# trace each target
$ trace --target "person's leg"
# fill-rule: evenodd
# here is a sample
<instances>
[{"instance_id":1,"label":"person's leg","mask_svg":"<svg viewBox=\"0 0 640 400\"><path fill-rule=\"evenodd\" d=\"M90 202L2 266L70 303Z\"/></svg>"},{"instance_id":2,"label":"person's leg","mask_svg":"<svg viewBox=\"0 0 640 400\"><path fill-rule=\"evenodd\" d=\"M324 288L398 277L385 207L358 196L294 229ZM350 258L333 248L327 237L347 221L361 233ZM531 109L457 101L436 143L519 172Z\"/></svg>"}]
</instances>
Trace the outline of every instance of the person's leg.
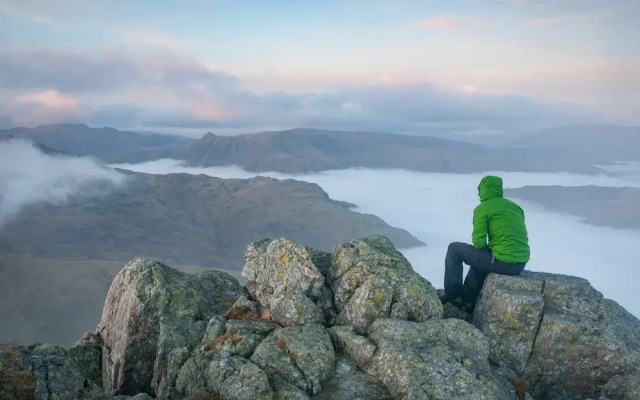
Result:
<instances>
[{"instance_id":1,"label":"person's leg","mask_svg":"<svg viewBox=\"0 0 640 400\"><path fill-rule=\"evenodd\" d=\"M471 265L465 278L464 285L464 291L463 300L470 303L475 304L483 285L484 281L489 273L479 269L478 269Z\"/></svg>"},{"instance_id":2,"label":"person's leg","mask_svg":"<svg viewBox=\"0 0 640 400\"><path fill-rule=\"evenodd\" d=\"M475 303L483 285L484 281L490 272L508 275L519 275L524 269L526 263L507 263L494 259L489 252L488 255L481 256L477 263L473 264L470 268L464 282L464 288L465 292L463 300Z\"/></svg>"},{"instance_id":3,"label":"person's leg","mask_svg":"<svg viewBox=\"0 0 640 400\"><path fill-rule=\"evenodd\" d=\"M449 297L458 297L464 295L463 278L463 263L470 265L476 264L483 255L483 251L475 248L469 244L458 242L454 242L449 245L445 260L445 267L444 286L445 294Z\"/></svg>"}]
</instances>

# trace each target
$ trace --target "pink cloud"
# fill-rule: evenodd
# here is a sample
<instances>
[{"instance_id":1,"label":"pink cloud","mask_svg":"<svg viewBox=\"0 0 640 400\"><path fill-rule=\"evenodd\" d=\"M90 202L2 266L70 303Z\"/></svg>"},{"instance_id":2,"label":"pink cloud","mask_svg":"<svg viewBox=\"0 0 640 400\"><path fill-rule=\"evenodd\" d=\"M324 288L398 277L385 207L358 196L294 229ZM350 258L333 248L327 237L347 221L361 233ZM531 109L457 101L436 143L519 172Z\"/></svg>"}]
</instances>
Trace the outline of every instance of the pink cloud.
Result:
<instances>
[{"instance_id":1,"label":"pink cloud","mask_svg":"<svg viewBox=\"0 0 640 400\"><path fill-rule=\"evenodd\" d=\"M482 28L488 25L487 21L478 19L468 18L442 17L437 17L424 20L415 25L417 29L425 30L444 29L457 29L478 28Z\"/></svg>"},{"instance_id":2,"label":"pink cloud","mask_svg":"<svg viewBox=\"0 0 640 400\"><path fill-rule=\"evenodd\" d=\"M551 25L555 24L559 22L559 20L554 18L544 18L540 19L537 19L531 20L527 22L527 25L531 27L542 27Z\"/></svg>"},{"instance_id":3,"label":"pink cloud","mask_svg":"<svg viewBox=\"0 0 640 400\"><path fill-rule=\"evenodd\" d=\"M185 103L190 113L202 119L209 120L223 120L236 118L240 116L240 114L234 111L223 102L210 96L201 96L198 98L193 98L185 100Z\"/></svg>"},{"instance_id":4,"label":"pink cloud","mask_svg":"<svg viewBox=\"0 0 640 400\"><path fill-rule=\"evenodd\" d=\"M24 94L19 96L15 99L15 103L32 104L41 104L49 108L67 111L74 111L78 106L79 102L77 98L70 96L61 94L61 93L55 90L46 90L44 91Z\"/></svg>"},{"instance_id":5,"label":"pink cloud","mask_svg":"<svg viewBox=\"0 0 640 400\"><path fill-rule=\"evenodd\" d=\"M181 48L189 45L188 42L176 36L169 35L152 28L144 27L138 27L126 32L123 36L123 41L141 45L158 47Z\"/></svg>"}]
</instances>

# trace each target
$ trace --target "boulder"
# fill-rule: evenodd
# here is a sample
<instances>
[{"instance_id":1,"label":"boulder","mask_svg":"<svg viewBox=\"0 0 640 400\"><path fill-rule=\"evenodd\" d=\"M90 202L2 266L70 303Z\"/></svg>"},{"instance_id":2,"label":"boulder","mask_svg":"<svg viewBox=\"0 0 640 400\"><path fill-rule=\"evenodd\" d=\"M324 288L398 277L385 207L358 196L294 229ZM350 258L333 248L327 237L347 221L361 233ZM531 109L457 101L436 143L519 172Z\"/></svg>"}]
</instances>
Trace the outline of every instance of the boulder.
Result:
<instances>
[{"instance_id":1,"label":"boulder","mask_svg":"<svg viewBox=\"0 0 640 400\"><path fill-rule=\"evenodd\" d=\"M102 387L102 370L101 361L102 341L99 335L93 332L86 332L75 345L68 350L68 355L75 360L85 378L99 387Z\"/></svg>"},{"instance_id":2,"label":"boulder","mask_svg":"<svg viewBox=\"0 0 640 400\"><path fill-rule=\"evenodd\" d=\"M344 354L336 355L336 360L334 370L331 376L325 383L321 392L316 396L314 396L314 400L358 400L363 399L392 400L391 396L382 383L370 375L360 370L355 362Z\"/></svg>"},{"instance_id":3,"label":"boulder","mask_svg":"<svg viewBox=\"0 0 640 400\"><path fill-rule=\"evenodd\" d=\"M335 348L338 351L349 355L357 364L362 366L367 364L371 359L377 349L376 345L371 340L365 336L361 336L356 333L353 327L349 326L335 326L328 330Z\"/></svg>"},{"instance_id":4,"label":"boulder","mask_svg":"<svg viewBox=\"0 0 640 400\"><path fill-rule=\"evenodd\" d=\"M368 336L377 348L372 357L360 367L383 383L394 399L409 400L415 399L436 400L513 399L513 385L494 373L488 361L489 351L488 343L481 332L465 321L454 319L435 319L420 323L400 320L378 319L368 328Z\"/></svg>"},{"instance_id":5,"label":"boulder","mask_svg":"<svg viewBox=\"0 0 640 400\"><path fill-rule=\"evenodd\" d=\"M261 312L261 308L259 303L250 299L247 295L243 294L238 299L227 313L226 316L227 319L243 319L252 320L260 318Z\"/></svg>"},{"instance_id":6,"label":"boulder","mask_svg":"<svg viewBox=\"0 0 640 400\"><path fill-rule=\"evenodd\" d=\"M322 382L329 378L333 369L335 358L335 354L330 337L325 328L318 324L307 324L309 325L282 328L276 330L257 347L250 359L253 362L265 371L272 381L277 376L285 381L310 395L316 395L320 392Z\"/></svg>"},{"instance_id":7,"label":"boulder","mask_svg":"<svg viewBox=\"0 0 640 400\"><path fill-rule=\"evenodd\" d=\"M185 274L152 260L140 258L130 262L116 275L108 293L98 331L103 343L102 350L102 382L106 393L131 395L146 393L162 396L165 389L173 386L181 363L186 361L190 351L203 336L209 320L215 315L224 315L243 292L236 280L228 274L216 271L208 271L194 275Z\"/></svg>"},{"instance_id":8,"label":"boulder","mask_svg":"<svg viewBox=\"0 0 640 400\"><path fill-rule=\"evenodd\" d=\"M36 344L26 348L13 344L1 344L0 349L0 398L4 400L20 400L24 399L45 400L74 400L80 398L87 398L100 394L100 388L87 379L73 357L70 356L67 350L59 346L47 344Z\"/></svg>"},{"instance_id":9,"label":"boulder","mask_svg":"<svg viewBox=\"0 0 640 400\"><path fill-rule=\"evenodd\" d=\"M408 260L395 249L391 241L382 236L373 236L367 238L356 240L336 246L334 253L335 260L331 265L327 274L327 280L332 291L337 312L336 325L351 325L359 335L365 333L369 325L377 318L390 318L421 322L433 318L442 318L443 307L431 283L414 272Z\"/></svg>"},{"instance_id":10,"label":"boulder","mask_svg":"<svg viewBox=\"0 0 640 400\"><path fill-rule=\"evenodd\" d=\"M273 392L266 374L253 363L247 360L253 353L256 348L269 334L280 326L273 322L265 320L228 320L220 316L215 316L210 321L201 343L182 365L177 374L175 389L176 397L199 395L206 392L217 393L227 399L271 398Z\"/></svg>"},{"instance_id":11,"label":"boulder","mask_svg":"<svg viewBox=\"0 0 640 400\"><path fill-rule=\"evenodd\" d=\"M638 392L637 382L640 369L640 321L614 302L605 298L584 279L570 276L525 271L521 276L513 277L491 274L487 277L474 314L474 323L488 338L492 348L491 356L494 361L511 367L521 373L528 381L531 392L536 399L575 399L598 398L602 394L617 399L635 399Z\"/></svg>"},{"instance_id":12,"label":"boulder","mask_svg":"<svg viewBox=\"0 0 640 400\"><path fill-rule=\"evenodd\" d=\"M483 332L489 341L490 351L490 360L496 364L509 366L518 374L523 374L535 340L543 310L543 303L542 290L544 281L525 276L511 276L495 274L490 274L485 282L474 312L473 321L474 325Z\"/></svg>"},{"instance_id":13,"label":"boulder","mask_svg":"<svg viewBox=\"0 0 640 400\"><path fill-rule=\"evenodd\" d=\"M247 287L252 296L258 300L263 308L269 311L273 320L284 326L302 325L312 323L332 324L335 313L331 293L325 285L325 274L328 269L332 259L331 255L281 238L276 240L267 239L252 243L248 247L245 257L246 261L242 273L247 281Z\"/></svg>"},{"instance_id":14,"label":"boulder","mask_svg":"<svg viewBox=\"0 0 640 400\"><path fill-rule=\"evenodd\" d=\"M0 399L7 400L21 400L27 398L32 398L36 385L35 379L32 371L30 365L24 362L25 356L25 350L23 347L13 343L2 343L0 346Z\"/></svg>"}]
</instances>

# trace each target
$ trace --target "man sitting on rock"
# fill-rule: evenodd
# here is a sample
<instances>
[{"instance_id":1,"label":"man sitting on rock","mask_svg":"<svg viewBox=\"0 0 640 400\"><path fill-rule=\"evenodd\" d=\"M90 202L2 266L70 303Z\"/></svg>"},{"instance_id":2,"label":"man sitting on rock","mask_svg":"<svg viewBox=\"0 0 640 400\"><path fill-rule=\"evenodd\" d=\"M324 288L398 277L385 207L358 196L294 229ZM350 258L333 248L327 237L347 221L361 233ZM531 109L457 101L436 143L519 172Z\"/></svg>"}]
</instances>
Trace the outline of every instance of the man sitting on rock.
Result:
<instances>
[{"instance_id":1,"label":"man sitting on rock","mask_svg":"<svg viewBox=\"0 0 640 400\"><path fill-rule=\"evenodd\" d=\"M478 187L480 203L474 210L473 221L472 245L466 243L454 242L449 245L445 260L444 295L441 299L443 303L451 302L470 312L473 310L484 281L489 272L511 275L519 275L524 269L530 257L530 251L524 213L521 207L514 202L503 197L503 180L496 176L484 176ZM463 262L470 266L463 285Z\"/></svg>"}]
</instances>

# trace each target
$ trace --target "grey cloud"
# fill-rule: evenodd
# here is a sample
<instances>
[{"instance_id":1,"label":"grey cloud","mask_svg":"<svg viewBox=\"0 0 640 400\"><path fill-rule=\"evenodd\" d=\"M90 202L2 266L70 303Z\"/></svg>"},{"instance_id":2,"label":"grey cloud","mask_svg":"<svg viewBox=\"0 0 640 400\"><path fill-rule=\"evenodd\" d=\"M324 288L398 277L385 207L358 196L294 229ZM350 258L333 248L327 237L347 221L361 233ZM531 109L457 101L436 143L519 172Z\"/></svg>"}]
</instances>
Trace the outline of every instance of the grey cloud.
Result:
<instances>
[{"instance_id":1,"label":"grey cloud","mask_svg":"<svg viewBox=\"0 0 640 400\"><path fill-rule=\"evenodd\" d=\"M173 95L173 100L196 102L200 99L216 99L238 115L227 119L208 119L158 104L151 94L148 102L131 104L106 103L102 104L98 101L81 102L81 108L72 115L60 115L58 119L48 122L67 122L72 119L90 124L126 128L244 129L251 130L273 127L288 128L302 126L325 128L389 131L409 133L427 133L431 131L447 131L529 129L557 124L595 121L595 117L577 117L555 105L544 104L522 97L446 92L430 84L400 87L347 87L333 92L294 94L283 92L258 93L241 89L239 79L231 75L210 70L192 59L174 56L127 56L118 53L92 57L74 53L48 51L0 54L0 87L14 92L50 89L73 93L87 99L107 93L116 93L120 90L136 90L142 94L159 87ZM31 115L28 110L21 109L20 117ZM39 117L50 115L40 109Z\"/></svg>"},{"instance_id":2,"label":"grey cloud","mask_svg":"<svg viewBox=\"0 0 640 400\"><path fill-rule=\"evenodd\" d=\"M27 206L38 203L61 204L74 196L95 195L104 191L104 188L97 189L96 184L120 185L126 178L113 170L105 167L88 158L77 158L56 156L43 153L27 141L14 139L0 142L0 229L10 220L20 213Z\"/></svg>"},{"instance_id":3,"label":"grey cloud","mask_svg":"<svg viewBox=\"0 0 640 400\"><path fill-rule=\"evenodd\" d=\"M330 129L368 130L413 133L424 133L479 130L516 130L579 122L595 122L598 118L573 116L556 108L513 96L468 95L447 93L429 86L403 88L370 87L323 94L273 94L259 95L248 92L234 92L230 98L233 108L241 110L242 117L223 120L208 120L186 113L129 105L116 105L93 110L87 119L90 123L96 121L101 125L113 125L123 127L157 127L196 129L211 129L258 130L266 128L316 127Z\"/></svg>"},{"instance_id":4,"label":"grey cloud","mask_svg":"<svg viewBox=\"0 0 640 400\"><path fill-rule=\"evenodd\" d=\"M129 56L118 53L107 54L96 57L89 57L82 54L58 51L26 51L0 54L0 87L7 89L23 89L30 90L55 89L64 92L82 93L91 92L111 92L121 88L139 87L143 88L159 84L178 89L205 82L210 89L230 87L237 79L229 75L208 70L194 61L178 57L166 56Z\"/></svg>"}]
</instances>

